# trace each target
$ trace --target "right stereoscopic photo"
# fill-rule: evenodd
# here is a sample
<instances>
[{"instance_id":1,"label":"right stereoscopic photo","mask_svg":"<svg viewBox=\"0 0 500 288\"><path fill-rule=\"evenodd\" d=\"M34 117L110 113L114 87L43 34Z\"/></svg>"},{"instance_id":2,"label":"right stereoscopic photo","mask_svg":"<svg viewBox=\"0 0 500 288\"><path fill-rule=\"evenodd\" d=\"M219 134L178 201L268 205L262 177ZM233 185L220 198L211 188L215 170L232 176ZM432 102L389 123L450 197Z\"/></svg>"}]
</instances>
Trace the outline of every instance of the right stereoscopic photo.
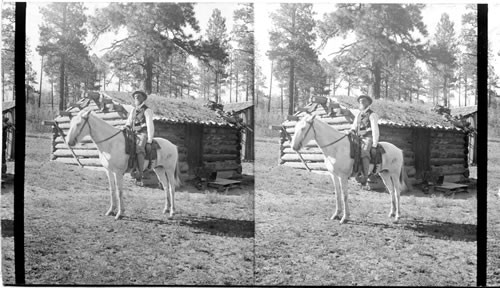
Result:
<instances>
[{"instance_id":1,"label":"right stereoscopic photo","mask_svg":"<svg viewBox=\"0 0 500 288\"><path fill-rule=\"evenodd\" d=\"M259 285L332 285L475 286L477 282L477 125L477 5L459 4L280 3L272 4L255 3L256 70L255 209L255 283ZM500 175L500 155L493 157L500 149L500 129L496 112L495 82L497 78L492 60L489 74L490 92L490 185L489 268L490 284L499 284L499 258L498 209L493 209L500 183L493 175ZM500 47L491 45L491 57L497 57Z\"/></svg>"},{"instance_id":2,"label":"right stereoscopic photo","mask_svg":"<svg viewBox=\"0 0 500 288\"><path fill-rule=\"evenodd\" d=\"M496 16L500 11L500 5L488 5L488 125L488 144L487 181L487 234L488 238L487 243L487 286L500 286L500 211L498 207L500 196L500 80L498 75L500 74L500 20Z\"/></svg>"}]
</instances>

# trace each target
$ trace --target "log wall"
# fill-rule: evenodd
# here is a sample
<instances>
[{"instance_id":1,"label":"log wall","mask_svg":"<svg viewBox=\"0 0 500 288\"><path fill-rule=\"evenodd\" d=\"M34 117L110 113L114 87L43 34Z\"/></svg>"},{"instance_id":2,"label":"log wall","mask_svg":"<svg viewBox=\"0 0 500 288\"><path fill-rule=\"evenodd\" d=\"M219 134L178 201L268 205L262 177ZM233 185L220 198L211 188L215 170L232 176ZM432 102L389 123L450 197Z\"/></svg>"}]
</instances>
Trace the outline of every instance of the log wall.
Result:
<instances>
[{"instance_id":1,"label":"log wall","mask_svg":"<svg viewBox=\"0 0 500 288\"><path fill-rule=\"evenodd\" d=\"M202 163L217 171L223 171L232 175L240 175L242 171L241 162L241 139L239 131L235 128L229 127L223 127L225 128L204 126L202 140ZM181 173L181 178L186 179L190 179L195 177L187 162L188 153L187 144L190 139L186 139L186 124L174 123L158 120L154 120L155 126L155 137L161 137L169 140L178 147L179 159L179 166ZM73 147L74 152L84 166L101 167L97 147L87 135L82 141ZM63 138L55 127L53 127L53 136L51 160L64 163L77 165L77 161L65 143ZM119 113L113 112L103 113L96 111L97 107L90 105L96 115L116 127L121 128L125 126L126 122L126 118L122 118ZM60 116L55 119L65 136L68 133L70 124L70 116ZM72 116L77 115L79 110L75 107L71 112Z\"/></svg>"}]
</instances>

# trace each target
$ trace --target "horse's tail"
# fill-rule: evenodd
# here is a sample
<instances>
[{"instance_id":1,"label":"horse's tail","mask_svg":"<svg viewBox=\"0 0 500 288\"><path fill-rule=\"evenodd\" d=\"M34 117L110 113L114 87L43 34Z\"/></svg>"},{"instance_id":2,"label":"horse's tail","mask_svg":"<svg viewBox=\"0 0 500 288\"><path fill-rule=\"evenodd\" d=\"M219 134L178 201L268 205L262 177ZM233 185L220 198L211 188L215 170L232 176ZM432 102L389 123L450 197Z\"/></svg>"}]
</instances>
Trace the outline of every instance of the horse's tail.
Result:
<instances>
[{"instance_id":1,"label":"horse's tail","mask_svg":"<svg viewBox=\"0 0 500 288\"><path fill-rule=\"evenodd\" d=\"M410 191L411 191L411 185L409 182L408 176L406 170L404 163L404 154L402 150L401 151L402 155L402 159L403 159L401 168L399 180L400 182L401 192Z\"/></svg>"},{"instance_id":2,"label":"horse's tail","mask_svg":"<svg viewBox=\"0 0 500 288\"><path fill-rule=\"evenodd\" d=\"M181 179L180 178L180 170L179 161L179 157L177 157L175 166L176 165L174 173L174 185L175 187L179 187L182 183ZM176 148L177 150L177 147Z\"/></svg>"}]
</instances>

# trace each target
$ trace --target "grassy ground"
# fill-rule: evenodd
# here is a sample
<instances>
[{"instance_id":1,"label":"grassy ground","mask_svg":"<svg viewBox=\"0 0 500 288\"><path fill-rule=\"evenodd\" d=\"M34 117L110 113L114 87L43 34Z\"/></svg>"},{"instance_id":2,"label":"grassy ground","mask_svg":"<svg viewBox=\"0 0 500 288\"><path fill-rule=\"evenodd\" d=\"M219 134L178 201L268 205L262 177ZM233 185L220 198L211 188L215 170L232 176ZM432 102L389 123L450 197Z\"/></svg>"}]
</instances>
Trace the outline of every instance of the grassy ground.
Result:
<instances>
[{"instance_id":1,"label":"grassy ground","mask_svg":"<svg viewBox=\"0 0 500 288\"><path fill-rule=\"evenodd\" d=\"M134 187L128 177L125 184L125 218L119 221L104 215L109 205L106 173L48 161L51 141L47 138L26 138L25 217L26 284L109 284L122 285L131 284L144 285L148 284L171 285L248 285L253 283L253 245L254 241L253 200L253 184L248 181L239 189L230 190L227 194L219 194L212 191L198 191L186 184L176 192L176 214L172 220L162 214L164 203L164 192L157 189ZM11 251L4 250L9 246L4 246L3 260L4 284L13 283Z\"/></svg>"},{"instance_id":2,"label":"grassy ground","mask_svg":"<svg viewBox=\"0 0 500 288\"><path fill-rule=\"evenodd\" d=\"M488 168L487 201L488 205L487 228L488 241L487 242L487 286L500 286L500 213L498 207L500 203L498 192L500 192L500 138L490 138L488 142Z\"/></svg>"},{"instance_id":3,"label":"grassy ground","mask_svg":"<svg viewBox=\"0 0 500 288\"><path fill-rule=\"evenodd\" d=\"M255 210L256 240L256 284L268 285L425 285L474 286L476 282L476 218L477 212L475 190L456 199L444 197L441 193L426 195L418 191L402 195L402 217L396 225L387 217L390 209L389 195L381 192L359 190L354 182L349 183L349 203L351 210L351 221L345 226L329 219L334 209L333 187L330 177L277 165L278 155L278 144L276 138L261 138L256 140L256 205Z\"/></svg>"}]
</instances>

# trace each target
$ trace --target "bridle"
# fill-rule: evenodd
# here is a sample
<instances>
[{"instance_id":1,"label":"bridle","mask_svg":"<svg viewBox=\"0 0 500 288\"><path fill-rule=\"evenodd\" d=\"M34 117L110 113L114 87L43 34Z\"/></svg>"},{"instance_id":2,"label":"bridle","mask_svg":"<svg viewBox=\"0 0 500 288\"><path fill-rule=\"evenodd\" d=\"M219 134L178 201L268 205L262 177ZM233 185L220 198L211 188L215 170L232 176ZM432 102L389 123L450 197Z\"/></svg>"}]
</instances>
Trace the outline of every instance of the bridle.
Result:
<instances>
[{"instance_id":1,"label":"bridle","mask_svg":"<svg viewBox=\"0 0 500 288\"><path fill-rule=\"evenodd\" d=\"M92 139L94 139L94 137L92 135L92 129L89 120L89 115L86 117L80 117L82 118L86 121L84 123L80 128L80 129L77 134L76 133L75 140L81 134L85 125L88 125L89 127L89 132ZM95 143L98 144L106 141L114 137L120 133L121 131L120 129L119 131L112 135L104 139L98 141L94 140Z\"/></svg>"},{"instance_id":2,"label":"bridle","mask_svg":"<svg viewBox=\"0 0 500 288\"><path fill-rule=\"evenodd\" d=\"M309 121L307 121L305 122L309 124L309 126L303 137L304 140L311 129L312 128L314 135L315 141L317 137L316 129L315 131L314 124L314 120L315 116L313 116L313 118ZM319 149L320 148L325 148L331 146L335 144L344 138L347 137L347 134L338 139L325 145L320 146L318 142Z\"/></svg>"}]
</instances>

